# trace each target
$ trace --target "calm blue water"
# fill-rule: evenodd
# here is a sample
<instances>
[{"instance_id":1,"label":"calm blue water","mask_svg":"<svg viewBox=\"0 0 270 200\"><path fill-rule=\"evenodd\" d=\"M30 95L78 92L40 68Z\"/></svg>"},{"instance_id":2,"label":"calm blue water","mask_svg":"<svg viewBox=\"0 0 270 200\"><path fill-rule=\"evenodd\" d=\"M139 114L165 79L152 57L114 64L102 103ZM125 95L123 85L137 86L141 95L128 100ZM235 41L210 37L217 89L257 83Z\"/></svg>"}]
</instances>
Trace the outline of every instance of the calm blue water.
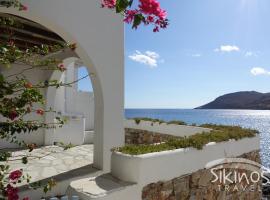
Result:
<instances>
[{"instance_id":1,"label":"calm blue water","mask_svg":"<svg viewBox=\"0 0 270 200\"><path fill-rule=\"evenodd\" d=\"M141 117L145 117L156 118L161 119L166 121L173 120L180 120L184 121L189 124L196 123L196 124L211 123L229 125L239 125L243 127L251 128L256 129L260 131L261 143L261 154L262 162L265 167L270 167L270 111L256 110L205 110L183 109L126 109L125 114L126 118Z\"/></svg>"}]
</instances>

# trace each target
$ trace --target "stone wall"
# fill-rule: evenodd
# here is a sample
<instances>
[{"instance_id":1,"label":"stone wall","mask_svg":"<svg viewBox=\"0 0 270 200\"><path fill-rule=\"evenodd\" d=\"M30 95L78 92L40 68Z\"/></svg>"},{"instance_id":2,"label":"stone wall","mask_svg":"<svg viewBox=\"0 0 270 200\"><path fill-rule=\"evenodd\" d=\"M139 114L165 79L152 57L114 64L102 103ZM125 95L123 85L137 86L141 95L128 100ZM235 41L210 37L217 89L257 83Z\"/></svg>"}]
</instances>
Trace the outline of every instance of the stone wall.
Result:
<instances>
[{"instance_id":1,"label":"stone wall","mask_svg":"<svg viewBox=\"0 0 270 200\"><path fill-rule=\"evenodd\" d=\"M172 135L158 133L145 130L135 129L129 128L125 128L125 143L128 144L151 144L164 142L171 138L177 138L174 136L170 136Z\"/></svg>"},{"instance_id":2,"label":"stone wall","mask_svg":"<svg viewBox=\"0 0 270 200\"><path fill-rule=\"evenodd\" d=\"M232 186L226 191L223 187L218 187L217 183L212 183L211 181L213 177L209 170L203 169L194 173L175 178L171 180L163 182L159 182L150 184L144 187L142 193L142 200L187 200L191 199L198 200L234 200L238 199L245 200L252 200L261 199L261 186L260 182L254 185L253 190L249 189L245 191L241 190L241 186L247 183L236 184ZM240 158L245 158L256 162L260 162L259 151L255 151L241 155ZM237 186L238 192L234 186Z\"/></svg>"}]
</instances>

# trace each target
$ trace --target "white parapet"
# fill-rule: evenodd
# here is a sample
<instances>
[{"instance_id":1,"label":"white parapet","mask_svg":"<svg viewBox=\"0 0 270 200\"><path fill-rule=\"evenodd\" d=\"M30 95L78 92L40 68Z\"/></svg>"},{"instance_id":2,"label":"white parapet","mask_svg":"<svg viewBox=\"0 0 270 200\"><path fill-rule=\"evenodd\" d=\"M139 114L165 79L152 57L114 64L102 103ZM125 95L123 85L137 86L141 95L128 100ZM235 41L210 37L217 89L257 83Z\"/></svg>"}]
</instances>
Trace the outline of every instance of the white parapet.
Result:
<instances>
[{"instance_id":1,"label":"white parapet","mask_svg":"<svg viewBox=\"0 0 270 200\"><path fill-rule=\"evenodd\" d=\"M112 174L116 177L122 180L137 183L143 187L148 184L159 181L169 180L179 176L192 173L204 168L207 163L214 160L227 157L236 157L249 152L259 149L260 143L260 138L258 134L256 137L250 138L245 138L237 141L233 140L219 143L211 143L211 145L205 145L203 149L199 150L192 148L171 150L167 151L137 155L129 155L118 152L114 152L112 155Z\"/></svg>"},{"instance_id":2,"label":"white parapet","mask_svg":"<svg viewBox=\"0 0 270 200\"><path fill-rule=\"evenodd\" d=\"M145 121L141 120L139 124L136 123L135 120L131 119L129 120L125 120L125 125L124 123L125 128L131 128L136 129L145 130L149 131L163 134L167 134L176 136L180 136L180 137L193 135L197 133L208 132L212 130L208 128L199 127L195 126L181 125L171 124L155 122Z\"/></svg>"}]
</instances>

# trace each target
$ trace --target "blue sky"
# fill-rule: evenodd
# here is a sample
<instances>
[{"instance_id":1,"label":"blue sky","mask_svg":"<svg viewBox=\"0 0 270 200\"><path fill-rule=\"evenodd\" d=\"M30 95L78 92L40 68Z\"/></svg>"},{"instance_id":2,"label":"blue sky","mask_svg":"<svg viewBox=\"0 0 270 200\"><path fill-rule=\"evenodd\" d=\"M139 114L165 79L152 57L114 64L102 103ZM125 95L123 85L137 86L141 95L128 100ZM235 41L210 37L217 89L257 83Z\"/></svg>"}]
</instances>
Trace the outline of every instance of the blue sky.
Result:
<instances>
[{"instance_id":1,"label":"blue sky","mask_svg":"<svg viewBox=\"0 0 270 200\"><path fill-rule=\"evenodd\" d=\"M270 78L270 28L269 24L270 14L269 10L270 6L270 0L165 0L160 0L162 6L167 10L170 21L170 27L158 33L153 33L150 27L140 27L137 31L131 30L131 26L126 26L125 48L125 108L193 108L206 103L225 93L255 90L261 92L270 92L269 84Z\"/></svg>"},{"instance_id":2,"label":"blue sky","mask_svg":"<svg viewBox=\"0 0 270 200\"><path fill-rule=\"evenodd\" d=\"M93 90L90 78L89 77L85 78L84 78L88 73L87 68L83 66L79 68L78 71L78 79L82 79L79 81L78 82L78 89L81 91L93 91Z\"/></svg>"}]
</instances>

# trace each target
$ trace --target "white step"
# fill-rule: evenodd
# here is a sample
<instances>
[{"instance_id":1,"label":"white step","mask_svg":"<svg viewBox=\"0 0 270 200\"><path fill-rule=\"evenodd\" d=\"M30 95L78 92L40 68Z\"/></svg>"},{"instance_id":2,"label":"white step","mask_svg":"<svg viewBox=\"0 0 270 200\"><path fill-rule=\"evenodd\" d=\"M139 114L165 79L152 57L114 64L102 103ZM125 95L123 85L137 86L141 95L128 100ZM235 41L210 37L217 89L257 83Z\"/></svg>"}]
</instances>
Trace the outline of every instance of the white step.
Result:
<instances>
[{"instance_id":1,"label":"white step","mask_svg":"<svg viewBox=\"0 0 270 200\"><path fill-rule=\"evenodd\" d=\"M121 181L113 177L109 174L106 174L96 177L87 178L74 181L70 183L70 186L67 192L68 196L75 195L79 196L80 200L93 200L91 199L100 200L138 200L138 196L131 198L136 194L134 193L138 194L142 191L139 192L137 184L129 183Z\"/></svg>"}]
</instances>

